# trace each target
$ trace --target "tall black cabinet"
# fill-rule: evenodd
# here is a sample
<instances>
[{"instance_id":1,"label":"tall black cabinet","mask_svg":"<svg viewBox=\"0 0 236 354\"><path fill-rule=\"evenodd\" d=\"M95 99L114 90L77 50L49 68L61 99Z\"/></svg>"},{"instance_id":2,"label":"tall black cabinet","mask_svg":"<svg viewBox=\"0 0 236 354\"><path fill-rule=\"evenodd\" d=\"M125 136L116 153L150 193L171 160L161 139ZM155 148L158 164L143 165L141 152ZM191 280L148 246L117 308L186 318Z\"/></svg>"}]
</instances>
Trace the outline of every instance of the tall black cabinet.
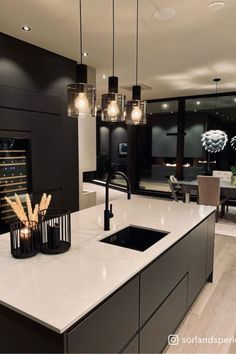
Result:
<instances>
[{"instance_id":1,"label":"tall black cabinet","mask_svg":"<svg viewBox=\"0 0 236 354\"><path fill-rule=\"evenodd\" d=\"M12 138L26 136L29 141L30 148L29 159L29 188L28 192L32 194L33 201L37 203L44 192L52 194L52 199L51 206L57 208L67 208L74 212L79 209L78 200L79 195L78 188L78 123L76 119L61 116L60 111L61 102L60 97L45 95L3 86L0 86L1 97L0 102L0 139L5 137ZM0 232L6 232L6 225L3 226L0 219ZM8 107L11 103L12 107Z\"/></svg>"},{"instance_id":2,"label":"tall black cabinet","mask_svg":"<svg viewBox=\"0 0 236 354\"><path fill-rule=\"evenodd\" d=\"M67 117L67 85L74 82L76 70L76 62L2 33L0 33L0 130L1 134L8 137L15 136L19 137L26 136L30 143L29 174L29 190L32 194L34 202L38 201L44 191L53 195L51 207L64 207L74 211L79 210L78 165L78 123L76 119Z\"/></svg>"},{"instance_id":3,"label":"tall black cabinet","mask_svg":"<svg viewBox=\"0 0 236 354\"><path fill-rule=\"evenodd\" d=\"M41 194L48 191L55 192L62 191L62 136L61 121L60 117L42 113L31 113L31 141L32 169L34 172L32 176L32 187L34 195ZM55 194L59 195L62 193L57 193Z\"/></svg>"}]
</instances>

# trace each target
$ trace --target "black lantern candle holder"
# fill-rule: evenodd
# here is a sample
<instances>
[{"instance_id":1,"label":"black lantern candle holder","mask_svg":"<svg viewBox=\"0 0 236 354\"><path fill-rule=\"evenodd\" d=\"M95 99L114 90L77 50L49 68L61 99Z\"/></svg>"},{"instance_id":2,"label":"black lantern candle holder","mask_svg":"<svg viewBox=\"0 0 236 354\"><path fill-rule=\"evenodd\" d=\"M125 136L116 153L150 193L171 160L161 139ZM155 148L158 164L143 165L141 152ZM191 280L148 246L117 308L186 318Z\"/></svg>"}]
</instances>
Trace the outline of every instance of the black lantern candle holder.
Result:
<instances>
[{"instance_id":1,"label":"black lantern candle holder","mask_svg":"<svg viewBox=\"0 0 236 354\"><path fill-rule=\"evenodd\" d=\"M30 221L23 222L19 221L14 223L10 225L10 234L11 252L12 256L16 258L27 258L31 257L35 255L39 252L39 231L37 222Z\"/></svg>"},{"instance_id":2,"label":"black lantern candle holder","mask_svg":"<svg viewBox=\"0 0 236 354\"><path fill-rule=\"evenodd\" d=\"M71 244L71 226L70 211L66 209L47 209L45 212L44 210L39 213L40 229L41 240L40 241L40 249L42 253L51 254L57 254L65 252L70 248Z\"/></svg>"}]
</instances>

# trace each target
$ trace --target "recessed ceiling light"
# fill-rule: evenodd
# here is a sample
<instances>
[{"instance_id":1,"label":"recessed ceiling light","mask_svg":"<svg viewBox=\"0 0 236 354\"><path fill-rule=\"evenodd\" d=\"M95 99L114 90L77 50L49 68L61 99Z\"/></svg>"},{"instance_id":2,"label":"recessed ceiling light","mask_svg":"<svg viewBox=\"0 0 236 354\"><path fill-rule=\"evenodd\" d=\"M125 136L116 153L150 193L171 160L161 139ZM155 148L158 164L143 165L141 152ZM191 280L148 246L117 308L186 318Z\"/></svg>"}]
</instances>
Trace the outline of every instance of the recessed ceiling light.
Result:
<instances>
[{"instance_id":1,"label":"recessed ceiling light","mask_svg":"<svg viewBox=\"0 0 236 354\"><path fill-rule=\"evenodd\" d=\"M196 108L194 111L195 112L197 112Z\"/></svg>"},{"instance_id":2,"label":"recessed ceiling light","mask_svg":"<svg viewBox=\"0 0 236 354\"><path fill-rule=\"evenodd\" d=\"M175 15L176 13L174 9L168 8L162 8L158 10L157 10L153 13L153 17L159 20L167 20L171 19L176 16Z\"/></svg>"},{"instance_id":3,"label":"recessed ceiling light","mask_svg":"<svg viewBox=\"0 0 236 354\"><path fill-rule=\"evenodd\" d=\"M199 105L202 103L199 101L197 101L196 104Z\"/></svg>"},{"instance_id":4,"label":"recessed ceiling light","mask_svg":"<svg viewBox=\"0 0 236 354\"><path fill-rule=\"evenodd\" d=\"M106 75L104 74L102 74L102 79L106 79Z\"/></svg>"},{"instance_id":5,"label":"recessed ceiling light","mask_svg":"<svg viewBox=\"0 0 236 354\"><path fill-rule=\"evenodd\" d=\"M166 103L162 105L162 108L166 109L167 107L168 109L168 103L167 105Z\"/></svg>"},{"instance_id":6,"label":"recessed ceiling light","mask_svg":"<svg viewBox=\"0 0 236 354\"><path fill-rule=\"evenodd\" d=\"M209 4L209 8L213 9L214 10L219 10L225 7L225 5L224 1L215 1Z\"/></svg>"},{"instance_id":7,"label":"recessed ceiling light","mask_svg":"<svg viewBox=\"0 0 236 354\"><path fill-rule=\"evenodd\" d=\"M22 30L26 31L30 31L32 29L28 26L24 26L23 25Z\"/></svg>"},{"instance_id":8,"label":"recessed ceiling light","mask_svg":"<svg viewBox=\"0 0 236 354\"><path fill-rule=\"evenodd\" d=\"M234 98L234 102L236 102L236 98Z\"/></svg>"},{"instance_id":9,"label":"recessed ceiling light","mask_svg":"<svg viewBox=\"0 0 236 354\"><path fill-rule=\"evenodd\" d=\"M88 52L84 52L81 54L85 57L89 56L88 55Z\"/></svg>"}]
</instances>

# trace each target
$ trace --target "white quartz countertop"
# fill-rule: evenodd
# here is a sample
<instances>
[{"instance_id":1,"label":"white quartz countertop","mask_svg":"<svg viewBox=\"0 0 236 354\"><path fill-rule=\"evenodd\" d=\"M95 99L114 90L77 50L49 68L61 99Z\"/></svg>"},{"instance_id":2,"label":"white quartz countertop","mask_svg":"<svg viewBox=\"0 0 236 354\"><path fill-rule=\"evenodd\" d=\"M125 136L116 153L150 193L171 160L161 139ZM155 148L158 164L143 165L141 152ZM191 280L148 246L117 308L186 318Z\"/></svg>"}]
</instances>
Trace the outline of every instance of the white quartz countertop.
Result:
<instances>
[{"instance_id":1,"label":"white quartz countertop","mask_svg":"<svg viewBox=\"0 0 236 354\"><path fill-rule=\"evenodd\" d=\"M9 234L0 235L0 303L32 319L57 332L62 333L137 273L214 211L214 207L201 206L194 204L186 204L141 197L133 196L131 200L121 199L113 201L113 208L114 216L111 220L111 231L103 231L103 220L104 204L78 212L72 214L72 245L70 250L64 254L51 256L39 254L32 258L22 260L13 258L10 254L10 245ZM133 225L170 232L167 236L145 251L141 252L100 242L104 237L129 225Z\"/></svg>"}]
</instances>

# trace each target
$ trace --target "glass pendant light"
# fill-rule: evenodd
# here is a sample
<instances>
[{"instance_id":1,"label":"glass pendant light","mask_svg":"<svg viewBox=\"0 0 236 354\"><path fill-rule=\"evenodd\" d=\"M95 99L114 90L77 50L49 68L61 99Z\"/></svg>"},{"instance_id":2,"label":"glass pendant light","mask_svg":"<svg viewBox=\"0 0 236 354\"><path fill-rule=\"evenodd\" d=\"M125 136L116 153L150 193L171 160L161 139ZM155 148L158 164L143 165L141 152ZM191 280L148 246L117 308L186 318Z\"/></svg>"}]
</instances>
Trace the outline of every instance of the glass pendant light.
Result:
<instances>
[{"instance_id":1,"label":"glass pendant light","mask_svg":"<svg viewBox=\"0 0 236 354\"><path fill-rule=\"evenodd\" d=\"M73 117L81 117L96 116L95 100L96 98L96 91L94 86L87 83L87 65L82 63L83 54L82 39L82 3L81 5L82 0L79 0L80 10L80 64L76 64L76 79L77 83L71 84L67 86L68 94L68 116Z\"/></svg>"},{"instance_id":2,"label":"glass pendant light","mask_svg":"<svg viewBox=\"0 0 236 354\"><path fill-rule=\"evenodd\" d=\"M115 40L114 36L115 32L115 23L114 4L114 0L112 0L112 8L113 30L113 37L112 41L113 43L112 66L112 75L108 79L108 93L102 95L102 100L101 105L102 109L101 116L102 121L113 122L120 122L125 121L125 96L118 93L118 77L114 75L114 70L115 44Z\"/></svg>"},{"instance_id":3,"label":"glass pendant light","mask_svg":"<svg viewBox=\"0 0 236 354\"><path fill-rule=\"evenodd\" d=\"M146 124L146 101L142 101L141 98L141 87L138 83L138 45L139 23L139 0L137 0L137 9L136 30L136 85L132 87L132 100L127 102L126 105L126 123L130 125L142 125Z\"/></svg>"}]
</instances>

